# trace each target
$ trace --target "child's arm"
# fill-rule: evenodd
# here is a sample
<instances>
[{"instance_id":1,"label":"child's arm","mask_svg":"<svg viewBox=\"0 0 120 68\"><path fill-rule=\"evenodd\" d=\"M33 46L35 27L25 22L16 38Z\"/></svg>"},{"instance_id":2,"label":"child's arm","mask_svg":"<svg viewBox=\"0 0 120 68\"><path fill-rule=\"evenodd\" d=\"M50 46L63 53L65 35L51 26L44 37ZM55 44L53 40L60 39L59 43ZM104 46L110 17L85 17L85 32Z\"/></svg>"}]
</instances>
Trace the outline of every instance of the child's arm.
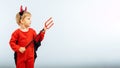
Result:
<instances>
[{"instance_id":1,"label":"child's arm","mask_svg":"<svg viewBox=\"0 0 120 68\"><path fill-rule=\"evenodd\" d=\"M13 51L18 52L24 53L25 49L25 47L19 47L21 46L17 45L17 41L18 37L17 33L13 33L9 42L10 46L11 47Z\"/></svg>"},{"instance_id":2,"label":"child's arm","mask_svg":"<svg viewBox=\"0 0 120 68\"><path fill-rule=\"evenodd\" d=\"M18 52L20 47L20 46L15 43L17 43L17 39L18 37L16 33L13 33L9 42L10 46L12 49L13 50L16 52Z\"/></svg>"},{"instance_id":3,"label":"child's arm","mask_svg":"<svg viewBox=\"0 0 120 68\"><path fill-rule=\"evenodd\" d=\"M36 42L41 42L44 38L45 33L46 29L42 29L35 39Z\"/></svg>"}]
</instances>

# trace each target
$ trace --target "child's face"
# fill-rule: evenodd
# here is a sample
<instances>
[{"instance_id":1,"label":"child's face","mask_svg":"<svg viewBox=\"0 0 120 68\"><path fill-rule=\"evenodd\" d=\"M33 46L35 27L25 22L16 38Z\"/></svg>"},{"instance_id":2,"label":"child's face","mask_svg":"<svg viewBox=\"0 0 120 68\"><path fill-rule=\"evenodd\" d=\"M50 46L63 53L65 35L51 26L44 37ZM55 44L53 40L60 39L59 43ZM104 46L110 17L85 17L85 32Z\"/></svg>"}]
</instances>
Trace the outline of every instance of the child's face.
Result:
<instances>
[{"instance_id":1,"label":"child's face","mask_svg":"<svg viewBox=\"0 0 120 68\"><path fill-rule=\"evenodd\" d=\"M26 16L22 21L24 26L27 28L28 27L30 27L31 21L31 16Z\"/></svg>"}]
</instances>

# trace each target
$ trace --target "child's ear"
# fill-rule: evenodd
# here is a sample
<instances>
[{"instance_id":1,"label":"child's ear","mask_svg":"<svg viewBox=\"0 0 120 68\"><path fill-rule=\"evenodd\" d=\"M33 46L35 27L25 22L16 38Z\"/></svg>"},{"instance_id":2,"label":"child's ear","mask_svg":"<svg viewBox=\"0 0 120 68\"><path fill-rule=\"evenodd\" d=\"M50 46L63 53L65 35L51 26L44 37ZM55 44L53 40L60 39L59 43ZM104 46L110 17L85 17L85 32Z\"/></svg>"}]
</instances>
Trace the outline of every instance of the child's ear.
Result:
<instances>
[{"instance_id":1,"label":"child's ear","mask_svg":"<svg viewBox=\"0 0 120 68\"><path fill-rule=\"evenodd\" d=\"M20 21L21 25L23 22L22 18Z\"/></svg>"}]
</instances>

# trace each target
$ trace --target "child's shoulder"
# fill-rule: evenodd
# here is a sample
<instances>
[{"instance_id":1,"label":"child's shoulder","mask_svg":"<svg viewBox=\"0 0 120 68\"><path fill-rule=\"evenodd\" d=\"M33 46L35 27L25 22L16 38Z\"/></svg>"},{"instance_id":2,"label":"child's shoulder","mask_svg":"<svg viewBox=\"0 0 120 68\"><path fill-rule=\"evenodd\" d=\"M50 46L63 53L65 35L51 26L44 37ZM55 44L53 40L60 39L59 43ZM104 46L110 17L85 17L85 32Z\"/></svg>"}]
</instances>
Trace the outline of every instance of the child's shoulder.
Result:
<instances>
[{"instance_id":1,"label":"child's shoulder","mask_svg":"<svg viewBox=\"0 0 120 68\"><path fill-rule=\"evenodd\" d=\"M35 32L36 32L33 28L29 28L30 31Z\"/></svg>"},{"instance_id":2,"label":"child's shoulder","mask_svg":"<svg viewBox=\"0 0 120 68\"><path fill-rule=\"evenodd\" d=\"M13 33L19 32L20 31L18 27L17 29L14 30Z\"/></svg>"},{"instance_id":3,"label":"child's shoulder","mask_svg":"<svg viewBox=\"0 0 120 68\"><path fill-rule=\"evenodd\" d=\"M19 29L18 28L14 30L13 29L12 35L15 35L19 33Z\"/></svg>"},{"instance_id":4,"label":"child's shoulder","mask_svg":"<svg viewBox=\"0 0 120 68\"><path fill-rule=\"evenodd\" d=\"M32 28L28 28L31 30L36 31Z\"/></svg>"}]
</instances>

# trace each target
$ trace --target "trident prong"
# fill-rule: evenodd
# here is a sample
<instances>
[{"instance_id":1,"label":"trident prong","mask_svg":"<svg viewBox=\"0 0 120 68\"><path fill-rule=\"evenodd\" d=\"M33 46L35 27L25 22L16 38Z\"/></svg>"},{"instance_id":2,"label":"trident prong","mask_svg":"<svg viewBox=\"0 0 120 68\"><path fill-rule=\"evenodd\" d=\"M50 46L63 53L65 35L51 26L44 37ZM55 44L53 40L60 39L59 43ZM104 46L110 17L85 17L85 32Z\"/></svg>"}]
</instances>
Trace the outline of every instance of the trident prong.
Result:
<instances>
[{"instance_id":1,"label":"trident prong","mask_svg":"<svg viewBox=\"0 0 120 68\"><path fill-rule=\"evenodd\" d=\"M48 29L52 27L54 23L53 22L52 17L50 17L45 23L45 27Z\"/></svg>"}]
</instances>

